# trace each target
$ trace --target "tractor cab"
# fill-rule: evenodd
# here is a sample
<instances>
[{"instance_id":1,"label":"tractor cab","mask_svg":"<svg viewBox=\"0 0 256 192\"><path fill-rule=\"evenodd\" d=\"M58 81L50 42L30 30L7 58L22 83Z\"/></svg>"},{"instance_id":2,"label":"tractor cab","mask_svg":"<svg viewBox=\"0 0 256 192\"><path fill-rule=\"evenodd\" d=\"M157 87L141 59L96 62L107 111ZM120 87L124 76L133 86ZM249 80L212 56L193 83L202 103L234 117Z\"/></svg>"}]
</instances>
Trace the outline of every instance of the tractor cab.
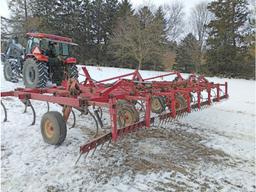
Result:
<instances>
[{"instance_id":1,"label":"tractor cab","mask_svg":"<svg viewBox=\"0 0 256 192\"><path fill-rule=\"evenodd\" d=\"M40 54L50 58L58 58L61 60L66 61L64 60L72 56L72 49L78 44L73 43L71 38L63 37L55 35L40 33L27 33L27 34L29 38L27 42L26 51L27 56L28 55L35 54L41 53Z\"/></svg>"}]
</instances>

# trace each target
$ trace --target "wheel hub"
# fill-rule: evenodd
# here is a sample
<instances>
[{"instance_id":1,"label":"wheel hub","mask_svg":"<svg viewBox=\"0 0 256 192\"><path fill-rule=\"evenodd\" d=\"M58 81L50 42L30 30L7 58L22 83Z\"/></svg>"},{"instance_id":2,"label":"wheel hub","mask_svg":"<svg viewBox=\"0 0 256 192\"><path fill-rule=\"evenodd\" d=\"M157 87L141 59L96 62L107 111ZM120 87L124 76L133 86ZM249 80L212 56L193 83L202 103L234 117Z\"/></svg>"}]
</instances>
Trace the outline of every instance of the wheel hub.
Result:
<instances>
[{"instance_id":1,"label":"wheel hub","mask_svg":"<svg viewBox=\"0 0 256 192\"><path fill-rule=\"evenodd\" d=\"M34 67L32 67L30 68L28 74L29 72L29 80L32 82L36 81L35 80L35 71Z\"/></svg>"},{"instance_id":2,"label":"wheel hub","mask_svg":"<svg viewBox=\"0 0 256 192\"><path fill-rule=\"evenodd\" d=\"M176 96L176 101L175 106L176 110L179 110L187 107L187 103L184 97L185 96L179 95Z\"/></svg>"},{"instance_id":3,"label":"wheel hub","mask_svg":"<svg viewBox=\"0 0 256 192\"><path fill-rule=\"evenodd\" d=\"M45 122L44 128L46 136L49 138L51 138L54 134L54 130L52 122L51 122L48 118Z\"/></svg>"},{"instance_id":4,"label":"wheel hub","mask_svg":"<svg viewBox=\"0 0 256 192\"><path fill-rule=\"evenodd\" d=\"M125 109L121 110L119 114L120 114L119 119L120 117L120 121L123 126L127 126L132 124L133 122L133 116L132 112Z\"/></svg>"},{"instance_id":5,"label":"wheel hub","mask_svg":"<svg viewBox=\"0 0 256 192\"><path fill-rule=\"evenodd\" d=\"M118 122L120 127L125 127L133 124L139 120L139 114L134 107L130 105L124 104L125 105L120 105L118 111Z\"/></svg>"},{"instance_id":6,"label":"wheel hub","mask_svg":"<svg viewBox=\"0 0 256 192\"><path fill-rule=\"evenodd\" d=\"M164 101L162 97L152 97L151 102L151 111L155 113L159 113L158 114L164 111L165 110L165 106Z\"/></svg>"}]
</instances>

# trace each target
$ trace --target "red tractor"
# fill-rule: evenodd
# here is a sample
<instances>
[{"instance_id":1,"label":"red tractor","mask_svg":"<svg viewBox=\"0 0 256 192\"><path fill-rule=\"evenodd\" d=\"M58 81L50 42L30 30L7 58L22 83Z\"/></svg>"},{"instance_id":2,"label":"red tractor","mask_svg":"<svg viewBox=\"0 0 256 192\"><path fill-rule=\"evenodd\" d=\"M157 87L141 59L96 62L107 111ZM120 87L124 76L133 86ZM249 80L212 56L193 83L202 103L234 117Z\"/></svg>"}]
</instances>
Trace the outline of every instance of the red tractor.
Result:
<instances>
[{"instance_id":1,"label":"red tractor","mask_svg":"<svg viewBox=\"0 0 256 192\"><path fill-rule=\"evenodd\" d=\"M25 87L29 88L46 87L47 82L50 81L55 84L60 85L62 81L66 78L78 78L78 71L76 66L77 62L76 58L71 57L71 50L72 46L77 46L77 44L73 43L71 38L63 37L55 35L42 33L27 33L28 38L27 45L25 50L24 55L20 55L20 58L12 57L11 55L13 51L7 49L7 53L4 63L4 75L6 80L16 82L18 77L22 75L23 80ZM16 62L13 61L16 59Z\"/></svg>"}]
</instances>

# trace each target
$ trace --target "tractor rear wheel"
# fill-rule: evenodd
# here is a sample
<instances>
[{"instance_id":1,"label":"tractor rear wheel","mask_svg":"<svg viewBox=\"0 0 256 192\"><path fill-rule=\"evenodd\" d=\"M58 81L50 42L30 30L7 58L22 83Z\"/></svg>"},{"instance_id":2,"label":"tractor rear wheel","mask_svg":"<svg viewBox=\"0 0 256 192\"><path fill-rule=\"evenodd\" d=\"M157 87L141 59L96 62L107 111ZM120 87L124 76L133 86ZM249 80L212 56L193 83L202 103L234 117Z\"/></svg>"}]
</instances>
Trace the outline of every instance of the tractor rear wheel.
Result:
<instances>
[{"instance_id":1,"label":"tractor rear wheel","mask_svg":"<svg viewBox=\"0 0 256 192\"><path fill-rule=\"evenodd\" d=\"M37 61L31 58L29 58L24 62L23 71L23 78L24 84L26 88L41 88L46 87L46 84L49 77L47 64L48 63L44 62Z\"/></svg>"},{"instance_id":2,"label":"tractor rear wheel","mask_svg":"<svg viewBox=\"0 0 256 192\"><path fill-rule=\"evenodd\" d=\"M59 145L62 144L66 137L67 132L66 123L64 120L63 116L59 112L55 111L51 111L44 114L41 121L41 133L45 142L49 144L55 145Z\"/></svg>"},{"instance_id":3,"label":"tractor rear wheel","mask_svg":"<svg viewBox=\"0 0 256 192\"><path fill-rule=\"evenodd\" d=\"M18 82L19 71L19 67L18 66L17 61L13 60L6 60L4 63L4 76L5 80L13 82Z\"/></svg>"},{"instance_id":4,"label":"tractor rear wheel","mask_svg":"<svg viewBox=\"0 0 256 192\"><path fill-rule=\"evenodd\" d=\"M71 78L78 79L78 75L79 77L78 73L78 69L76 65L72 65L70 63L67 67L68 77Z\"/></svg>"}]
</instances>

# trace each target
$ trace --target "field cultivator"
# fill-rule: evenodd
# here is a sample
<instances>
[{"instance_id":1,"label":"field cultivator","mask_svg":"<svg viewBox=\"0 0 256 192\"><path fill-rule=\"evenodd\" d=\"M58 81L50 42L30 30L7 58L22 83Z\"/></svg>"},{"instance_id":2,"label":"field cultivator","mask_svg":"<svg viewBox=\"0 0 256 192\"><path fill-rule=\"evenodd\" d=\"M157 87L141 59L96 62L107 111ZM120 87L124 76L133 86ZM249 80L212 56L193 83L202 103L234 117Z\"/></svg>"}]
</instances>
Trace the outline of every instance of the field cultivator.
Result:
<instances>
[{"instance_id":1,"label":"field cultivator","mask_svg":"<svg viewBox=\"0 0 256 192\"><path fill-rule=\"evenodd\" d=\"M116 141L121 137L129 133L134 132L142 128L149 128L152 124L159 127L162 123L166 123L176 118L187 114L194 110L199 110L223 99L228 97L228 87L227 83L222 84L210 82L203 76L190 75L187 79L183 78L180 73L175 72L148 78L143 78L137 69L130 73L99 81L93 80L85 67L82 67L84 74L85 80L81 83L74 79L63 81L61 86L57 86L46 88L18 88L13 91L1 92L1 97L16 97L22 101L25 105L25 112L29 106L33 112L33 120L32 124L35 124L36 116L36 112L30 100L47 101L48 112L44 114L41 120L41 131L43 138L48 144L59 145L65 140L67 130L66 123L72 113L74 121L72 127L75 127L75 114L73 110L78 110L82 114L91 116L95 122L96 128L96 133L93 139L80 147L80 156L85 153L88 155L91 150L94 152L99 145L103 146L107 142ZM49 111L49 103L54 103L59 104L62 108L62 114L55 111ZM102 118L103 114L103 109L109 111L110 125L105 125ZM174 78L170 81L156 81L157 79L167 77L167 75ZM7 112L2 98L1 103L4 110L5 117L3 121L7 121ZM100 128L105 130L104 133L98 131Z\"/></svg>"}]
</instances>

